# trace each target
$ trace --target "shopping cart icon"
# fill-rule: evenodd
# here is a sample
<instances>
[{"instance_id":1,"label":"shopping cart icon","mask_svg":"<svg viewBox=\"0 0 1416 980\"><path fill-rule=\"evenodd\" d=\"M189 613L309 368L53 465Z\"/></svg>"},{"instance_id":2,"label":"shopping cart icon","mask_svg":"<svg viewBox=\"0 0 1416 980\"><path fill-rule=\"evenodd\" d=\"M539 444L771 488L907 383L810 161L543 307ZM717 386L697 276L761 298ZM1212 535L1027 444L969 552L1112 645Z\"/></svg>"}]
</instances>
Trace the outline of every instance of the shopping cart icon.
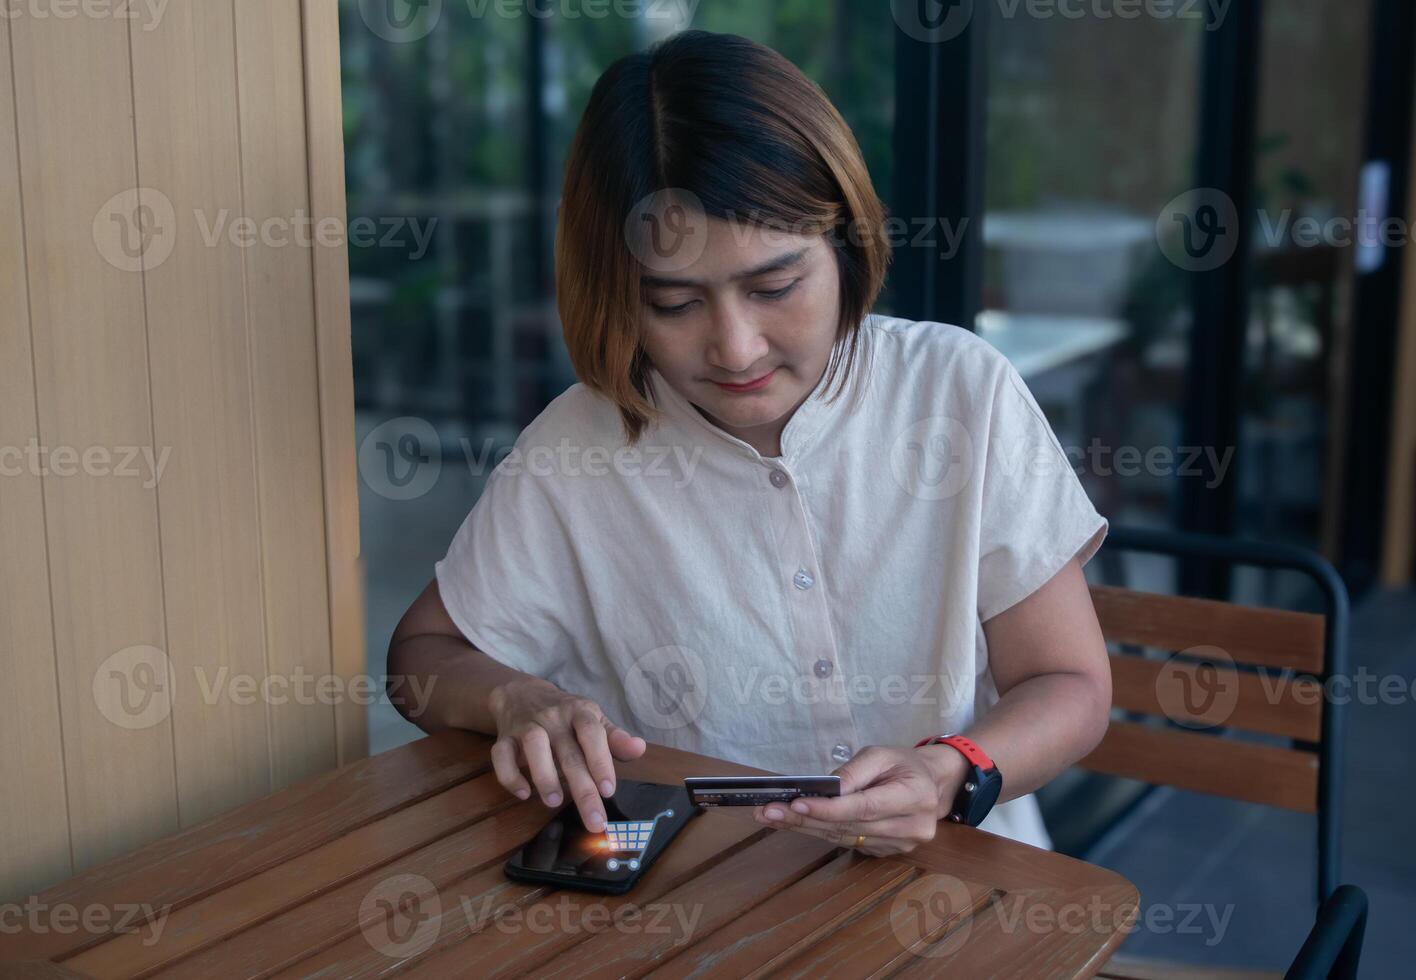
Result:
<instances>
[{"instance_id":1,"label":"shopping cart icon","mask_svg":"<svg viewBox=\"0 0 1416 980\"><path fill-rule=\"evenodd\" d=\"M658 814L651 820L607 822L605 830L606 848L613 852L633 855L626 860L611 856L607 862L607 868L612 871L617 870L622 864L635 871L640 867L640 858L648 846L658 821L662 818L674 816L674 809L668 809Z\"/></svg>"}]
</instances>

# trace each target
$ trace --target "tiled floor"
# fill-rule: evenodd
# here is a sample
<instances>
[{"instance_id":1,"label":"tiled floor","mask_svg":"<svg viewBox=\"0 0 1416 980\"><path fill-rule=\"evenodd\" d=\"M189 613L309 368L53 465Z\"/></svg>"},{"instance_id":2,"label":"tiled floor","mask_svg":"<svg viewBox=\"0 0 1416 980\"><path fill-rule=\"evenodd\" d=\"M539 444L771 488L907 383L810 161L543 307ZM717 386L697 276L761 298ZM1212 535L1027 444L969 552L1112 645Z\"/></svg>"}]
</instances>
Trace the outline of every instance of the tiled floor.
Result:
<instances>
[{"instance_id":1,"label":"tiled floor","mask_svg":"<svg viewBox=\"0 0 1416 980\"><path fill-rule=\"evenodd\" d=\"M1123 949L1136 955L1204 964L1281 970L1286 967L1307 934L1315 910L1316 820L1311 816L1162 789L1087 857L1127 876L1142 892L1142 927L1129 937ZM1416 958L1416 775L1412 763L1416 747L1416 706L1410 697L1416 676L1416 591L1376 594L1359 604L1353 616L1352 668L1403 678L1405 695L1385 703L1350 704L1341 879L1364 888L1371 903L1362 960L1362 976L1376 978L1411 976ZM1193 910L1197 913L1186 930L1178 928Z\"/></svg>"}]
</instances>

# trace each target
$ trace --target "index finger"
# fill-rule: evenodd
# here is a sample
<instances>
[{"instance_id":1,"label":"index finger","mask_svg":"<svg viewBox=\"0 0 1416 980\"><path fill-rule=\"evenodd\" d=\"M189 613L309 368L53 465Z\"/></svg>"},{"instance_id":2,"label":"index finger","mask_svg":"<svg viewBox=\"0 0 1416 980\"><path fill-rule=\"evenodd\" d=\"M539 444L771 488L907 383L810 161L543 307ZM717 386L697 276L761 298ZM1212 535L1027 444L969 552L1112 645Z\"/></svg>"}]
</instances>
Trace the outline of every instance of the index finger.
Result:
<instances>
[{"instance_id":1,"label":"index finger","mask_svg":"<svg viewBox=\"0 0 1416 980\"><path fill-rule=\"evenodd\" d=\"M615 772L605 724L594 712L584 709L576 712L573 724L574 731L583 753L590 774L602 796L607 797L613 795L615 787Z\"/></svg>"},{"instance_id":2,"label":"index finger","mask_svg":"<svg viewBox=\"0 0 1416 980\"><path fill-rule=\"evenodd\" d=\"M590 777L583 752L572 734L566 732L566 736L556 742L556 755L584 827L593 834L603 831L606 818L600 797Z\"/></svg>"}]
</instances>

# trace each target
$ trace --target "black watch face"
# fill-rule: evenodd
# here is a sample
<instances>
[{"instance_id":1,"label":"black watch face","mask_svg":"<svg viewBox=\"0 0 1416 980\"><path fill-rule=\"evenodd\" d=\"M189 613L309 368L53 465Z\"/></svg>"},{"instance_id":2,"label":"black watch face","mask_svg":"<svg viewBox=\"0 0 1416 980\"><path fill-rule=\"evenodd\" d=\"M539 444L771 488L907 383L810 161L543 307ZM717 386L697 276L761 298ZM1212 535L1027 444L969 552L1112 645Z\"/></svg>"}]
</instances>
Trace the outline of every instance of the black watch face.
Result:
<instances>
[{"instance_id":1,"label":"black watch face","mask_svg":"<svg viewBox=\"0 0 1416 980\"><path fill-rule=\"evenodd\" d=\"M962 812L962 822L970 826L978 826L994 806L1001 792L1002 784L1001 774L995 769L984 772L975 768L973 780L977 786L972 793L961 794Z\"/></svg>"}]
</instances>

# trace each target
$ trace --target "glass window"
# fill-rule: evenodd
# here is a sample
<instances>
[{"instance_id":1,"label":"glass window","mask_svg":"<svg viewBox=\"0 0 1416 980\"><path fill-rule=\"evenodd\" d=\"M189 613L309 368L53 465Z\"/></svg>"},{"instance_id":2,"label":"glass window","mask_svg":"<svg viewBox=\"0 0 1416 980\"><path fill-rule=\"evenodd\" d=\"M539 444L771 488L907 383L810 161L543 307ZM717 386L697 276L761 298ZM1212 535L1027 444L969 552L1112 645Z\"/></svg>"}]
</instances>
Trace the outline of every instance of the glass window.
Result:
<instances>
[{"instance_id":1,"label":"glass window","mask_svg":"<svg viewBox=\"0 0 1416 980\"><path fill-rule=\"evenodd\" d=\"M368 569L369 672L381 675L388 638L405 607L423 587L502 450L546 404L575 380L564 350L552 289L554 216L567 150L594 83L611 62L670 33L690 27L741 34L775 47L823 87L853 128L881 198L888 201L892 173L894 23L888 8L837 0L714 0L710 3L617 5L535 4L508 5L447 0L415 6L394 0L340 0L356 407L360 450L362 543ZM375 752L418 735L387 706L377 706L370 721ZM372 229L362 246L353 231Z\"/></svg>"},{"instance_id":2,"label":"glass window","mask_svg":"<svg viewBox=\"0 0 1416 980\"><path fill-rule=\"evenodd\" d=\"M1156 214L1190 186L1195 144L1202 22L1175 18L1033 17L998 15L989 26L983 306L976 330L1010 356L1044 409L1098 509L1116 523L1167 525L1177 489L1173 461L1146 454L1154 447L1177 447L1182 438L1180 411L1188 353L1189 294L1185 274L1165 257L1156 238Z\"/></svg>"}]
</instances>

